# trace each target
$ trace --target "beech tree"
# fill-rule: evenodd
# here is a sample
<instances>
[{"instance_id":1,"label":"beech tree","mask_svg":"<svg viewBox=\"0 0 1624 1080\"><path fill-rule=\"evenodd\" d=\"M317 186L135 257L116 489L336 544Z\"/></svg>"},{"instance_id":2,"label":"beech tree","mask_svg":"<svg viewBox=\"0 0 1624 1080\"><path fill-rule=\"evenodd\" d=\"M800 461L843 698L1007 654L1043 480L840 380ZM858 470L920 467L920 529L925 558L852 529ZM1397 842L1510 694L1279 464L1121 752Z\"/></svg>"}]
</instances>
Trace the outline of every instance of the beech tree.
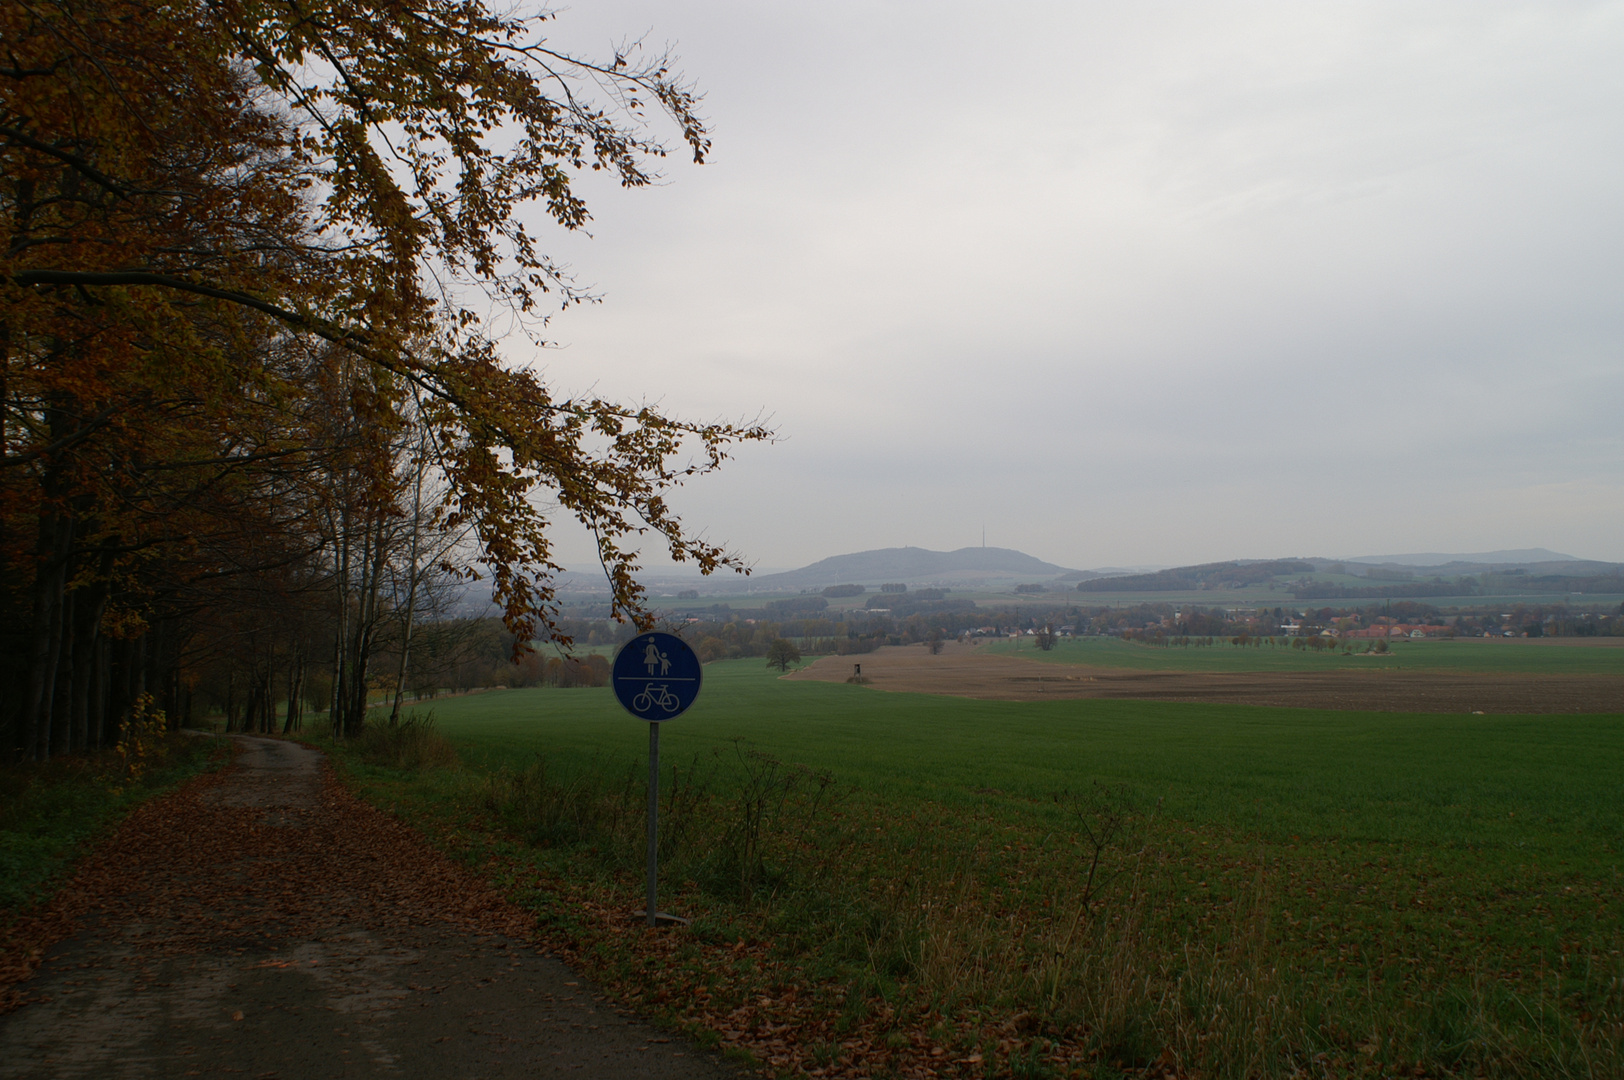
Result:
<instances>
[{"instance_id":1,"label":"beech tree","mask_svg":"<svg viewBox=\"0 0 1624 1080\"><path fill-rule=\"evenodd\" d=\"M783 638L774 638L769 644L766 654L766 666L771 667L776 667L782 672L786 672L791 665L799 663L802 658L800 651L792 642Z\"/></svg>"},{"instance_id":2,"label":"beech tree","mask_svg":"<svg viewBox=\"0 0 1624 1080\"><path fill-rule=\"evenodd\" d=\"M499 14L477 0L333 0L312 8L287 0L13 0L0 8L0 208L7 226L0 267L0 553L7 630L0 718L14 752L36 757L105 740L114 720L140 693L157 692L172 713L184 706L187 642L220 582L325 579L337 590L335 641L376 617L343 592L355 558L379 572L382 531L402 510L396 445L409 410L420 419L441 485L437 522L472 538L467 575L484 574L518 648L540 634L562 639L552 585L556 563L541 499L572 515L595 536L619 616L647 625L635 548L647 537L708 573L740 561L687 532L667 501L672 488L723 463L732 443L770 437L760 424L690 423L645 406L557 395L526 369L507 363L480 313L496 303L529 335L540 334L548 307L590 300L543 252L519 212L535 204L560 228L578 229L589 217L571 182L583 171L604 171L628 187L647 185L675 140L697 163L710 145L694 94L658 55L641 60L635 48L595 61L555 50L545 34L552 16ZM343 477L344 536L331 527L340 492L321 483ZM365 672L346 689L365 707Z\"/></svg>"}]
</instances>

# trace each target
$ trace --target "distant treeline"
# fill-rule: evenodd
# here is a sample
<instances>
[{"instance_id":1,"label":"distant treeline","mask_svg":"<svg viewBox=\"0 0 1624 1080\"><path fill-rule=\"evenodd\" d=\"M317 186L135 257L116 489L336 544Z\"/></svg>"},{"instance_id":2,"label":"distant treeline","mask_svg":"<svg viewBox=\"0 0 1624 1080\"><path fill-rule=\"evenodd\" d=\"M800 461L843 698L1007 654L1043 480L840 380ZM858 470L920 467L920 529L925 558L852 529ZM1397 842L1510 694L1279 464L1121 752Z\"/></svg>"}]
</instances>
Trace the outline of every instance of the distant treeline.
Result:
<instances>
[{"instance_id":1,"label":"distant treeline","mask_svg":"<svg viewBox=\"0 0 1624 1080\"><path fill-rule=\"evenodd\" d=\"M1144 574L1092 579L1078 584L1078 591L1088 593L1115 592L1151 592L1242 587L1267 582L1280 575L1315 572L1314 564L1301 560L1286 559L1244 564L1232 561L1177 568Z\"/></svg>"},{"instance_id":2,"label":"distant treeline","mask_svg":"<svg viewBox=\"0 0 1624 1080\"><path fill-rule=\"evenodd\" d=\"M977 610L974 601L967 599L945 599L946 589L921 589L905 595L876 596L869 600L866 607L887 612L894 618L903 618L924 613L966 612Z\"/></svg>"},{"instance_id":3,"label":"distant treeline","mask_svg":"<svg viewBox=\"0 0 1624 1080\"><path fill-rule=\"evenodd\" d=\"M1004 635L1049 629L1064 633L1117 636L1152 643L1181 638L1275 637L1287 622L1300 621L1300 633L1310 637L1330 628L1342 632L1391 623L1428 624L1460 636L1624 636L1624 606L1607 612L1576 610L1563 603L1460 607L1446 613L1417 599L1383 598L1367 605L1331 605L1232 609L1151 602L1128 605L1016 604L997 608L976 608L969 600L919 599L920 592L887 596L892 609L794 613L763 608L733 610L720 604L682 616L663 626L689 640L704 661L764 657L776 639L791 640L805 656L867 653L882 645L904 645L985 633ZM606 685L610 660L600 652L624 643L638 633L633 626L606 618L565 617L560 628L574 640L575 656L547 642L514 662L514 639L496 618L432 620L422 625L413 641L413 663L406 690L416 699L486 687L585 687ZM286 696L286 691L256 705L255 685L225 673L206 673L193 689L194 717L223 712L236 726L246 726L251 714ZM332 685L320 669L310 671L295 692L313 712L327 707ZM386 664L394 661L387 648L380 654Z\"/></svg>"},{"instance_id":4,"label":"distant treeline","mask_svg":"<svg viewBox=\"0 0 1624 1080\"><path fill-rule=\"evenodd\" d=\"M1525 576L1518 573L1477 576L1464 576L1452 581L1437 579L1422 582L1408 581L1372 587L1346 586L1313 582L1293 586L1292 595L1297 600L1411 598L1454 596L1467 597L1493 594L1546 593L1589 594L1624 594L1624 577L1614 575L1580 577L1556 575Z\"/></svg>"},{"instance_id":5,"label":"distant treeline","mask_svg":"<svg viewBox=\"0 0 1624 1080\"><path fill-rule=\"evenodd\" d=\"M1150 602L1129 605L1025 604L976 609L968 600L913 600L913 595L890 595L891 611L856 610L775 616L763 608L733 611L722 604L694 612L665 627L690 641L703 661L764 657L776 639L793 641L804 656L867 653L882 645L905 645L989 632L998 636L1047 629L1083 635L1109 635L1158 644L1179 638L1227 640L1277 637L1288 622L1297 622L1300 635L1313 638L1323 630L1349 631L1390 624L1425 624L1459 636L1624 636L1624 605L1607 612L1575 610L1562 603L1459 607L1447 614L1421 600L1382 597L1365 605L1282 606L1233 609ZM428 624L422 631L423 662L411 688L418 697L431 697L439 690L499 686L599 686L607 681L608 659L600 655L561 656L548 644L514 664L511 658L513 639L496 619L457 619ZM636 635L634 627L605 618L565 618L561 626L581 646L618 646ZM233 699L229 686L202 685L199 697L218 696L217 707L229 708ZM316 708L327 688L315 678L307 691ZM927 610L899 611L904 601L922 604Z\"/></svg>"},{"instance_id":6,"label":"distant treeline","mask_svg":"<svg viewBox=\"0 0 1624 1080\"><path fill-rule=\"evenodd\" d=\"M1330 583L1312 582L1292 587L1292 595L1296 600L1415 598L1476 595L1481 591L1475 585L1461 582L1398 582L1376 587L1358 587L1337 585Z\"/></svg>"},{"instance_id":7,"label":"distant treeline","mask_svg":"<svg viewBox=\"0 0 1624 1080\"><path fill-rule=\"evenodd\" d=\"M829 607L828 601L821 596L803 596L771 601L766 603L765 610L777 614L808 613L824 611Z\"/></svg>"},{"instance_id":8,"label":"distant treeline","mask_svg":"<svg viewBox=\"0 0 1624 1080\"><path fill-rule=\"evenodd\" d=\"M1524 579L1524 584L1520 587L1532 591L1589 594L1624 594L1624 576L1615 575L1605 576L1575 577L1556 575L1541 575Z\"/></svg>"}]
</instances>

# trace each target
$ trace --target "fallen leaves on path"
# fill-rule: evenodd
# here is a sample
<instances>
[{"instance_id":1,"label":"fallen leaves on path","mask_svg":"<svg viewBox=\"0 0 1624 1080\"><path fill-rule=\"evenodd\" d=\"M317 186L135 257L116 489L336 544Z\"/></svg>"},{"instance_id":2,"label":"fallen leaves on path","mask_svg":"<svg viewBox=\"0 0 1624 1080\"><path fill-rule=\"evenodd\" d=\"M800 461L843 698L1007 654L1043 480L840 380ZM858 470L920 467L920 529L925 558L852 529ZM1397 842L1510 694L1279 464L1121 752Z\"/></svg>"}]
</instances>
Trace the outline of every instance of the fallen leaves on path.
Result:
<instances>
[{"instance_id":1,"label":"fallen leaves on path","mask_svg":"<svg viewBox=\"0 0 1624 1080\"><path fill-rule=\"evenodd\" d=\"M235 769L197 777L176 791L136 808L47 905L17 921L0 938L0 1013L29 1001L27 984L50 948L86 926L122 928L130 945L149 955L244 951L296 929L304 935L359 928L382 929L446 922L477 932L531 938L535 920L467 870L448 860L412 828L354 797L325 769L318 800L310 807L245 807L221 805L210 796L233 781Z\"/></svg>"},{"instance_id":2,"label":"fallen leaves on path","mask_svg":"<svg viewBox=\"0 0 1624 1080\"><path fill-rule=\"evenodd\" d=\"M611 884L544 878L497 855L483 834L448 833L438 838L462 863L440 851L414 828L347 791L324 765L319 797L311 807L222 806L213 796L234 780L234 770L202 776L134 811L48 905L12 927L0 943L0 1012L28 1001L28 981L50 947L78 931L119 933L139 956L247 953L289 936L450 924L471 932L537 942L600 982L610 996L702 1037L711 1032L723 1045L746 1051L770 1073L815 1076L979 1077L1008 1072L1013 1056L1039 1050L1046 1067L1070 1074L1090 1062L1076 1038L1047 1038L1024 1014L943 1016L904 984L895 998L848 1009L848 987L812 977L775 952L766 929L732 941L707 940L689 929L648 930L633 914L634 901ZM567 912L567 926L544 925L506 895L545 895L550 910Z\"/></svg>"}]
</instances>

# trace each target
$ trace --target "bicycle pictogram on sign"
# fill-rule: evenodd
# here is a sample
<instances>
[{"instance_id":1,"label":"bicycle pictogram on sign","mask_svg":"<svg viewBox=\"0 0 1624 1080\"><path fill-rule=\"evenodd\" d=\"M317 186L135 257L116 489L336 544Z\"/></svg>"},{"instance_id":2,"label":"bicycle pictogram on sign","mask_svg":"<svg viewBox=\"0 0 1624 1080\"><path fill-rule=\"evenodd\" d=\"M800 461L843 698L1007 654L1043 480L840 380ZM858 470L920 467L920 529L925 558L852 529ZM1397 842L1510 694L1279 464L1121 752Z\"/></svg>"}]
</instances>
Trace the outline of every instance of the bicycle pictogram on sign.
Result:
<instances>
[{"instance_id":1,"label":"bicycle pictogram on sign","mask_svg":"<svg viewBox=\"0 0 1624 1080\"><path fill-rule=\"evenodd\" d=\"M640 713L648 711L656 706L668 713L676 712L680 706L680 699L669 690L666 685L648 687L633 699L633 710Z\"/></svg>"},{"instance_id":2,"label":"bicycle pictogram on sign","mask_svg":"<svg viewBox=\"0 0 1624 1080\"><path fill-rule=\"evenodd\" d=\"M616 655L611 674L611 682L617 698L626 710L641 719L656 722L672 719L687 709L697 697L701 681L701 668L696 653L681 639L668 633L652 632L640 635L625 644Z\"/></svg>"}]
</instances>

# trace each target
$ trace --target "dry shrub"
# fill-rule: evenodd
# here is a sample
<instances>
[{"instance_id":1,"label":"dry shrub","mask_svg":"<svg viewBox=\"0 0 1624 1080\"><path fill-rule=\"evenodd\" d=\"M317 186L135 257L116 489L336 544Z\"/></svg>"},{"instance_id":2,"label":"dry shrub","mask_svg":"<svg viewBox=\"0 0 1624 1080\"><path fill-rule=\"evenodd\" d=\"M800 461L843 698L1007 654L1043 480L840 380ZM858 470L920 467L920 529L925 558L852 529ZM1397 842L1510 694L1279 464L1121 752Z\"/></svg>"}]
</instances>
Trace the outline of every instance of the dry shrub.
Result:
<instances>
[{"instance_id":1,"label":"dry shrub","mask_svg":"<svg viewBox=\"0 0 1624 1080\"><path fill-rule=\"evenodd\" d=\"M510 833L542 848L586 843L597 844L613 850L634 850L636 837L644 827L644 788L633 765L616 776L605 776L601 768L566 777L555 776L546 759L539 758L523 769L499 769L481 782L477 798L482 808L503 823Z\"/></svg>"},{"instance_id":2,"label":"dry shrub","mask_svg":"<svg viewBox=\"0 0 1624 1080\"><path fill-rule=\"evenodd\" d=\"M115 787L136 784L148 770L163 763L168 725L164 711L156 707L156 700L152 694L144 693L136 698L120 725L119 737L113 752L118 764L113 783Z\"/></svg>"},{"instance_id":3,"label":"dry shrub","mask_svg":"<svg viewBox=\"0 0 1624 1080\"><path fill-rule=\"evenodd\" d=\"M401 720L367 724L357 742L357 748L363 760L370 764L393 768L414 770L426 767L453 767L459 762L452 744L435 730L435 719L431 711L426 713L409 713Z\"/></svg>"}]
</instances>

